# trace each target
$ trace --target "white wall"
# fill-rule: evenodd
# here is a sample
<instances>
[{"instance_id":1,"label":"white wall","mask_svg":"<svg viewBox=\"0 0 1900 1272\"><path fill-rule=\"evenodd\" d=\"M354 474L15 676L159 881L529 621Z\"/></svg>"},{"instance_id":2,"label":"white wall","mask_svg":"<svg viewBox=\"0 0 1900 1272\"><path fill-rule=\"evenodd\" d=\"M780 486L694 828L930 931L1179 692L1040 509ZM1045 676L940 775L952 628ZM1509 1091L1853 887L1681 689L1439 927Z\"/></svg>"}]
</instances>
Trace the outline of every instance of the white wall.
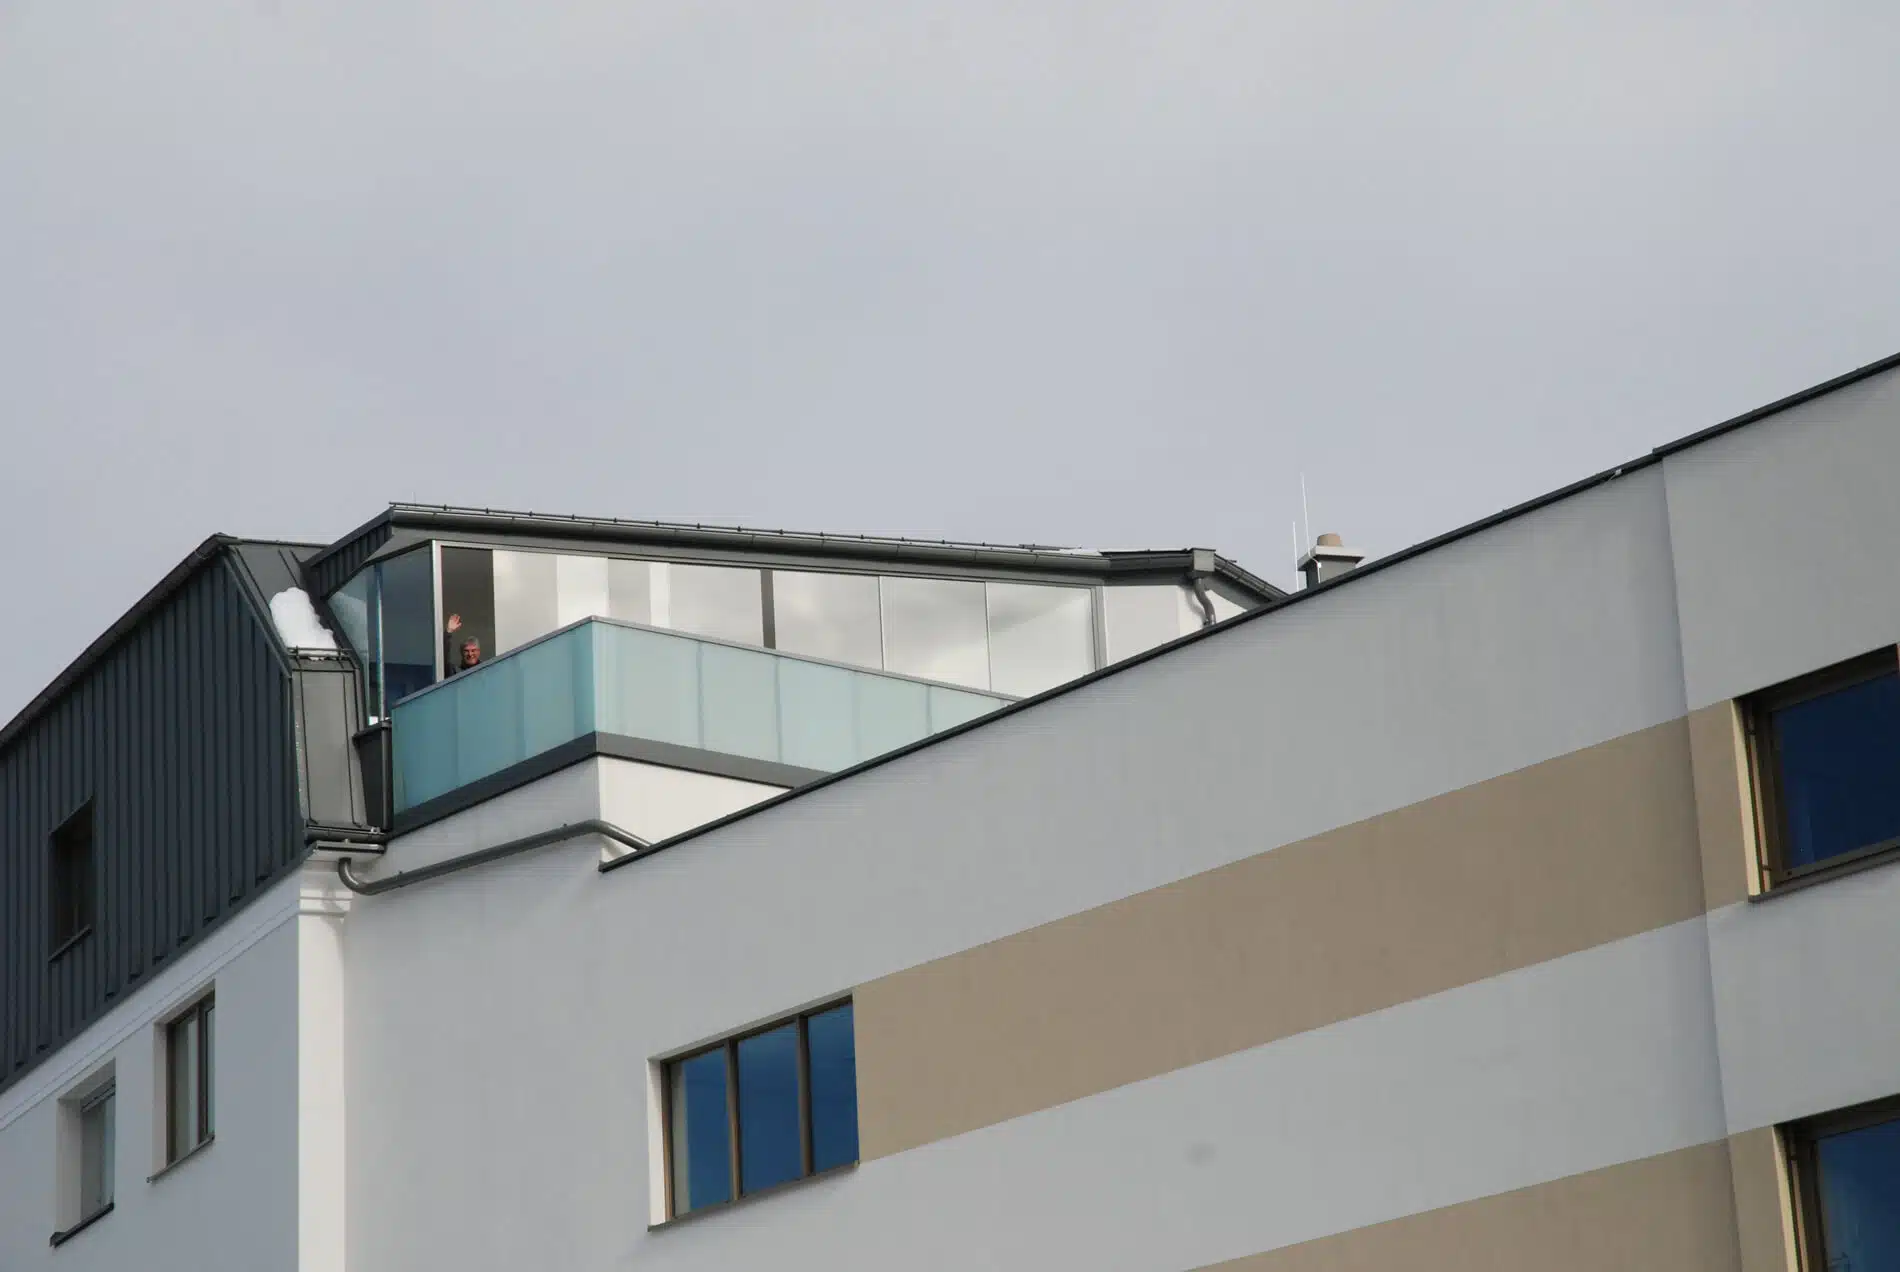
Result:
<instances>
[{"instance_id":1,"label":"white wall","mask_svg":"<svg viewBox=\"0 0 1900 1272\"><path fill-rule=\"evenodd\" d=\"M1664 463L1677 572L1687 696L1691 708L1747 693L1900 640L1900 502L1900 371L1890 371L1670 456Z\"/></svg>"},{"instance_id":2,"label":"white wall","mask_svg":"<svg viewBox=\"0 0 1900 1272\"><path fill-rule=\"evenodd\" d=\"M600 877L595 844L566 846L358 903L349 918L350 1272L449 1268L1014 1267L1180 1268L1672 1148L1900 1088L1900 1008L1850 1020L1895 962L1892 878L1875 874L1711 916L927 1146L732 1212L649 1233L647 1061L920 962L1683 715L1688 708L1857 653L1893 625L1896 590L1868 574L1900 544L1885 475L1899 471L1888 389L1877 385L1818 414L1818 438L1776 421L1707 444L972 731ZM1768 600L1803 553L1790 532L1813 522L1854 549ZM514 809L462 814L469 846L529 830ZM1850 1054L1826 1057L1780 1024L1850 1039Z\"/></svg>"},{"instance_id":3,"label":"white wall","mask_svg":"<svg viewBox=\"0 0 1900 1272\"><path fill-rule=\"evenodd\" d=\"M597 845L571 845L358 902L348 918L350 1270L748 1266L782 1259L787 1236L799 1233L811 1266L891 1266L888 1257L915 1235L922 1196L888 1206L888 1195L866 1190L957 1149L939 1145L865 1168L836 1183L648 1236L648 1059L946 953L1678 716L1684 712L1661 470L1646 470L785 804L601 877ZM1577 1143L1633 1152L1721 1131L1700 924L1675 955L1650 968L1656 986L1702 986L1613 1031L1620 1057L1578 1049L1602 1096L1565 1105L1513 1082L1543 1063L1544 1043L1494 1057L1486 1086L1500 1127L1528 1111L1573 1131ZM1059 1140L1018 1144L1040 1122L965 1139L997 1145L928 1175L932 1205L969 1195L1021 1198L1008 1215L980 1220L1018 1251L1046 1250L1062 1230L1036 1174ZM1091 1134L1134 1137L1115 1161L1131 1168L1151 1147L1178 1162L1182 1146L1152 1138L1176 1112L1208 1108L1216 1070L1177 1076L1184 1103L1120 1123L1109 1118ZM1647 1130L1622 1140L1591 1140L1592 1127L1628 1126L1610 1114L1658 1093L1688 1122L1643 1118ZM1190 1171L1158 1182L1174 1223L1214 1222ZM1157 1221L1152 1208L1093 1207L1106 1253ZM1212 1172L1207 1199L1239 1186L1261 1160L1237 1152ZM849 1206L850 1221L813 1236L824 1197L885 1197ZM506 837L487 809L458 815L469 846ZM1503 1163L1529 1176L1544 1168L1512 1154ZM1270 1238L1275 1230L1222 1228L1235 1238Z\"/></svg>"},{"instance_id":4,"label":"white wall","mask_svg":"<svg viewBox=\"0 0 1900 1272\"><path fill-rule=\"evenodd\" d=\"M582 760L540 780L512 790L392 840L382 858L356 860L357 873L370 880L440 862L571 821L602 817L653 843L781 793L785 788L660 766L597 756ZM625 851L619 845L611 845L613 856Z\"/></svg>"},{"instance_id":5,"label":"white wall","mask_svg":"<svg viewBox=\"0 0 1900 1272\"><path fill-rule=\"evenodd\" d=\"M297 1267L297 880L280 884L194 947L0 1098L0 1270L26 1272L38 1268L155 1272L242 1272ZM117 1159L114 1211L55 1250L48 1244L56 1225L55 1137L60 1094L107 1062L116 1067ZM157 1024L210 988L217 994L216 1140L210 1147L153 1183L146 1180L160 1165L162 1126L155 1122L160 1048Z\"/></svg>"}]
</instances>

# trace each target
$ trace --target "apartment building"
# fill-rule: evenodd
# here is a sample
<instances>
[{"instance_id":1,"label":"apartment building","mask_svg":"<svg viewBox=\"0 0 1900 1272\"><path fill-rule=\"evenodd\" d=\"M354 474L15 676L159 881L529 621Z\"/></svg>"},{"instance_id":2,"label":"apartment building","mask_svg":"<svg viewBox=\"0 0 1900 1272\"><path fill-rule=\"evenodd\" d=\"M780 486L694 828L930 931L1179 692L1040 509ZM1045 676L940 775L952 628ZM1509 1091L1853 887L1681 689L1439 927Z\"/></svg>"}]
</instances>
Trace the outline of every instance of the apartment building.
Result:
<instances>
[{"instance_id":1,"label":"apartment building","mask_svg":"<svg viewBox=\"0 0 1900 1272\"><path fill-rule=\"evenodd\" d=\"M398 507L328 548L212 540L0 733L8 990L0 1096L0 1267L397 1269L1064 1268L1281 1272L1353 1268L1900 1269L1900 504L1900 357L1706 430L1437 540L1370 562L1322 541L1290 597L1210 552L1099 554L791 536Z\"/></svg>"}]
</instances>

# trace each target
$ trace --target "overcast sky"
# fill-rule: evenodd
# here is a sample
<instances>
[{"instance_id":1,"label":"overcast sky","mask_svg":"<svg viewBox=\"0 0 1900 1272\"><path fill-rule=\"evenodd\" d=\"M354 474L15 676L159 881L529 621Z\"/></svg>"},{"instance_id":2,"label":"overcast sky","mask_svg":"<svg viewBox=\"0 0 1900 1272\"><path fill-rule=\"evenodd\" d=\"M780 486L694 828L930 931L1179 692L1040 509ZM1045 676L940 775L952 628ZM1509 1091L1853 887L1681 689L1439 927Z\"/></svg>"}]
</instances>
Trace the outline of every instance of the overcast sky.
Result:
<instances>
[{"instance_id":1,"label":"overcast sky","mask_svg":"<svg viewBox=\"0 0 1900 1272\"><path fill-rule=\"evenodd\" d=\"M1655 445L1900 349L1900 7L1891 0L1592 4L1150 0L514 3L0 2L0 720L11 714L208 532L332 540L394 499L783 527L1121 547L1209 545L1288 585L1302 471L1314 526L1383 554L1643 452Z\"/></svg>"}]
</instances>

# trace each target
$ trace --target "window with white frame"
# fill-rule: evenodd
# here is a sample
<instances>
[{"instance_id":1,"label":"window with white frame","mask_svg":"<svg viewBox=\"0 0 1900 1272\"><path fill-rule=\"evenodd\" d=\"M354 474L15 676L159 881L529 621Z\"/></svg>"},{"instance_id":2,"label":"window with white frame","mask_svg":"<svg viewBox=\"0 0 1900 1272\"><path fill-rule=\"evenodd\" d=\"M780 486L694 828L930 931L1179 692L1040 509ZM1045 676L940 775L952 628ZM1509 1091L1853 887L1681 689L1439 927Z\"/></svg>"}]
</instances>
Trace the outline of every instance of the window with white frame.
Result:
<instances>
[{"instance_id":1,"label":"window with white frame","mask_svg":"<svg viewBox=\"0 0 1900 1272\"><path fill-rule=\"evenodd\" d=\"M116 1083L110 1065L62 1097L59 1112L59 1147L58 1228L51 1241L57 1246L110 1210L114 1202L116 1163Z\"/></svg>"},{"instance_id":2,"label":"window with white frame","mask_svg":"<svg viewBox=\"0 0 1900 1272\"><path fill-rule=\"evenodd\" d=\"M165 1027L165 1160L167 1164L177 1162L210 1140L214 1130L214 1078L215 997L207 995Z\"/></svg>"}]
</instances>

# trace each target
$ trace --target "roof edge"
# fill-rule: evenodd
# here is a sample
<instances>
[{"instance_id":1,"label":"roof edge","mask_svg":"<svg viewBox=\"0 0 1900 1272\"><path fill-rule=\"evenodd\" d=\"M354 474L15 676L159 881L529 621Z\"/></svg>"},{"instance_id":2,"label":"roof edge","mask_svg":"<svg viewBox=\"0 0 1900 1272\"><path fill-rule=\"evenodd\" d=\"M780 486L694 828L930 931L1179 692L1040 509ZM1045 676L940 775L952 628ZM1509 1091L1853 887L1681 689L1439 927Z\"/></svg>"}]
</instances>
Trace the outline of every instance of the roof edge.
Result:
<instances>
[{"instance_id":1,"label":"roof edge","mask_svg":"<svg viewBox=\"0 0 1900 1272\"><path fill-rule=\"evenodd\" d=\"M1667 457L1881 373L1900 368L1899 352L1824 382L1652 449L1649 453L1364 564L1322 582L1132 656L917 741L653 843L642 851L600 863L599 872L605 873L757 815L805 795L1069 693L1245 623L1257 621L1286 608L1542 508L1661 462Z\"/></svg>"},{"instance_id":2,"label":"roof edge","mask_svg":"<svg viewBox=\"0 0 1900 1272\"><path fill-rule=\"evenodd\" d=\"M122 640L201 569L238 545L253 544L276 547L311 548L317 545L279 539L250 539L216 532L201 542L47 683L0 730L0 752L4 751ZM247 599L255 606L255 586L242 586ZM239 565L239 572L248 583L250 574ZM270 627L268 612L258 615Z\"/></svg>"}]
</instances>

